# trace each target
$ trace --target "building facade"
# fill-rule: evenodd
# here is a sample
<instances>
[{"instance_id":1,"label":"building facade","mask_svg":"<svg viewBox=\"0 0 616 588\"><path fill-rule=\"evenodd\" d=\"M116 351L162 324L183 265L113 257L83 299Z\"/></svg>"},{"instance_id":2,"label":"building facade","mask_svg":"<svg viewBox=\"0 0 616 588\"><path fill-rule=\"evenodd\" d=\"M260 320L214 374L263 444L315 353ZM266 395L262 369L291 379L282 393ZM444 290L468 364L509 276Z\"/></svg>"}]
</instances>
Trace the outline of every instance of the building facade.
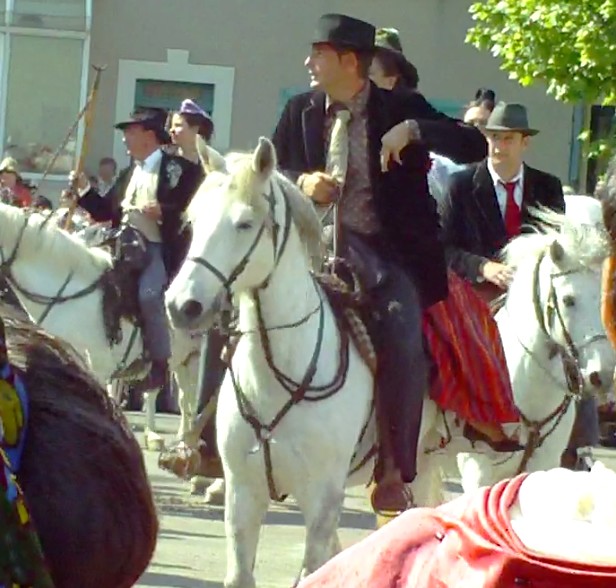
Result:
<instances>
[{"instance_id":1,"label":"building facade","mask_svg":"<svg viewBox=\"0 0 616 588\"><path fill-rule=\"evenodd\" d=\"M467 29L472 23L467 11L472 0L393 0L387 3L370 0L173 0L0 0L0 105L0 135L5 151L16 156L30 180L37 183L86 99L94 74L89 64L107 65L101 81L87 157L88 168L95 172L97 159L112 154L122 165L128 162L119 133L113 130L113 123L126 117L138 104L176 108L184 98L192 97L211 113L216 126L214 144L219 150L252 148L260 135L270 135L286 98L308 86L304 63L316 19L324 12L344 12L383 26L398 27L407 57L419 68L421 92L439 108L457 116L479 87L492 87L500 99L523 102L529 109L531 123L542 130L533 143L528 162L556 174L566 183L577 166L571 164L576 122L573 108L547 97L541 85L525 89L507 78L491 55L463 43ZM74 166L74 156L81 146L83 128L63 149L42 189L52 195L65 186L67 170Z\"/></svg>"}]
</instances>

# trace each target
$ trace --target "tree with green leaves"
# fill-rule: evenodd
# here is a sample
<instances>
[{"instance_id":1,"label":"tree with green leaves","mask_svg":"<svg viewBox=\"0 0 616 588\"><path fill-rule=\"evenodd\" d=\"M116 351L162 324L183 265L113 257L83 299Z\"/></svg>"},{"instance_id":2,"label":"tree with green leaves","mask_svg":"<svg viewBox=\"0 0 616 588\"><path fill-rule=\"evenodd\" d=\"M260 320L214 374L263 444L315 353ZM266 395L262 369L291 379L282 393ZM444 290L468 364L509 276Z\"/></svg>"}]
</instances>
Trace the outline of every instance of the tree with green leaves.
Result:
<instances>
[{"instance_id":1,"label":"tree with green leaves","mask_svg":"<svg viewBox=\"0 0 616 588\"><path fill-rule=\"evenodd\" d=\"M468 32L467 41L480 49L489 50L502 61L502 68L525 87L537 82L544 82L547 86L547 92L558 100L570 103L599 104L606 106L616 105L616 0L485 0L471 5L470 11L476 24ZM593 155L607 155L614 142L614 136L594 146Z\"/></svg>"},{"instance_id":2,"label":"tree with green leaves","mask_svg":"<svg viewBox=\"0 0 616 588\"><path fill-rule=\"evenodd\" d=\"M616 0L486 0L472 5L470 11L477 24L469 30L467 41L481 49L488 49L501 60L503 69L525 86L540 80L547 84L548 93L563 101L572 102L600 103L607 105L616 105Z\"/></svg>"}]
</instances>

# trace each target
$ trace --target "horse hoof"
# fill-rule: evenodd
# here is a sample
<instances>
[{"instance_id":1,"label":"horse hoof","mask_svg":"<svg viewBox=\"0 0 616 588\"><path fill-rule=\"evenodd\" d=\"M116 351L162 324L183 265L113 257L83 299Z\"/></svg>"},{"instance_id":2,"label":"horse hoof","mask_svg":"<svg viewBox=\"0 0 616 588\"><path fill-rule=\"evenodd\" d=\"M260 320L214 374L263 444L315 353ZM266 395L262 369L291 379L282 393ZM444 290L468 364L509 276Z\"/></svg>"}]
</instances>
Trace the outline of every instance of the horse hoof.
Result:
<instances>
[{"instance_id":1,"label":"horse hoof","mask_svg":"<svg viewBox=\"0 0 616 588\"><path fill-rule=\"evenodd\" d=\"M163 450L165 446L164 440L161 436L156 433L149 432L145 434L145 446L146 450L159 452Z\"/></svg>"},{"instance_id":2,"label":"horse hoof","mask_svg":"<svg viewBox=\"0 0 616 588\"><path fill-rule=\"evenodd\" d=\"M189 492L193 495L203 495L207 489L210 484L210 480L202 476L193 476L190 481L191 487Z\"/></svg>"},{"instance_id":3,"label":"horse hoof","mask_svg":"<svg viewBox=\"0 0 616 588\"><path fill-rule=\"evenodd\" d=\"M225 497L225 493L224 480L218 479L209 486L206 492L204 502L211 506L224 506Z\"/></svg>"}]
</instances>

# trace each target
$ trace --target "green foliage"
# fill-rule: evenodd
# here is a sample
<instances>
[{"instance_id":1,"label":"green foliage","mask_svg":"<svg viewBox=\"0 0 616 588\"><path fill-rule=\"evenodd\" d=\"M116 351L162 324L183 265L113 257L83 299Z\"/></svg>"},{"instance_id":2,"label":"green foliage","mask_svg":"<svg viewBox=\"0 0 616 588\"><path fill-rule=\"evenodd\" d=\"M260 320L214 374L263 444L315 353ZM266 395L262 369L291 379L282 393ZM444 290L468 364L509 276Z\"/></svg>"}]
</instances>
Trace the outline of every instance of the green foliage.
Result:
<instances>
[{"instance_id":1,"label":"green foliage","mask_svg":"<svg viewBox=\"0 0 616 588\"><path fill-rule=\"evenodd\" d=\"M546 83L548 92L559 100L572 103L599 103L605 105L616 105L616 0L486 0L471 5L470 11L476 23L468 32L467 41L480 49L489 50L502 61L502 68L521 84L527 86L538 81Z\"/></svg>"}]
</instances>

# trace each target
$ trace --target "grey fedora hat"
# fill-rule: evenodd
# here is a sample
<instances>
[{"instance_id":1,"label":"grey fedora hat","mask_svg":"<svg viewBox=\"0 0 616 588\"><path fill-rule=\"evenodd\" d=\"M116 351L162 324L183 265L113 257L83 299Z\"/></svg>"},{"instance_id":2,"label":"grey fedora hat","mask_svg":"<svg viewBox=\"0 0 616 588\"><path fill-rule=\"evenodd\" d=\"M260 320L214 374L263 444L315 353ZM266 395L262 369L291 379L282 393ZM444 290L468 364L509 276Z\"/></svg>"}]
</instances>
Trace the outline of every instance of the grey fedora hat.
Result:
<instances>
[{"instance_id":1,"label":"grey fedora hat","mask_svg":"<svg viewBox=\"0 0 616 588\"><path fill-rule=\"evenodd\" d=\"M506 131L520 132L525 135L535 135L540 131L529 127L528 118L526 107L520 104L510 104L503 102L499 102L495 107L487 121L483 131L501 132Z\"/></svg>"}]
</instances>

